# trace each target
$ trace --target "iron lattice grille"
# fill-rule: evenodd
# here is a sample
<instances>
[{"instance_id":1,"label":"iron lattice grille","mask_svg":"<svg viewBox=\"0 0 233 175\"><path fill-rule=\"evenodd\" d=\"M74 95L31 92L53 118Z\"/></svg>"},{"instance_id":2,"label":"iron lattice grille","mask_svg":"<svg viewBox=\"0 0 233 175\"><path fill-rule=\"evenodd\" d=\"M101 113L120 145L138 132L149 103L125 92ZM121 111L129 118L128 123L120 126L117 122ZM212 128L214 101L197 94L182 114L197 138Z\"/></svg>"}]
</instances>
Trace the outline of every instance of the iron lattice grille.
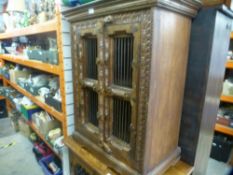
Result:
<instances>
[{"instance_id":1,"label":"iron lattice grille","mask_svg":"<svg viewBox=\"0 0 233 175\"><path fill-rule=\"evenodd\" d=\"M132 70L133 50L133 44L134 40L133 36L129 35L118 35L120 36L115 36L113 40L113 49L114 47L113 56L114 61L113 64L113 83L116 85L132 88Z\"/></svg>"},{"instance_id":2,"label":"iron lattice grille","mask_svg":"<svg viewBox=\"0 0 233 175\"><path fill-rule=\"evenodd\" d=\"M97 45L97 38L91 37L86 37L84 40L85 55L86 61L85 59L86 63L86 74L87 78L96 79L97 79L97 69L96 60L98 55L97 52L98 54Z\"/></svg>"},{"instance_id":3,"label":"iron lattice grille","mask_svg":"<svg viewBox=\"0 0 233 175\"><path fill-rule=\"evenodd\" d=\"M77 165L76 168L75 175L90 175L86 170L79 165Z\"/></svg>"},{"instance_id":4,"label":"iron lattice grille","mask_svg":"<svg viewBox=\"0 0 233 175\"><path fill-rule=\"evenodd\" d=\"M90 89L85 89L85 96L86 102L85 102L87 106L87 110L88 122L89 122L94 125L98 127L98 121L97 117L98 107L98 94L94 91Z\"/></svg>"},{"instance_id":5,"label":"iron lattice grille","mask_svg":"<svg viewBox=\"0 0 233 175\"><path fill-rule=\"evenodd\" d=\"M120 98L114 97L113 100L113 135L117 138L127 143L131 142L130 141L130 132L131 114L131 107L130 102L123 100Z\"/></svg>"}]
</instances>

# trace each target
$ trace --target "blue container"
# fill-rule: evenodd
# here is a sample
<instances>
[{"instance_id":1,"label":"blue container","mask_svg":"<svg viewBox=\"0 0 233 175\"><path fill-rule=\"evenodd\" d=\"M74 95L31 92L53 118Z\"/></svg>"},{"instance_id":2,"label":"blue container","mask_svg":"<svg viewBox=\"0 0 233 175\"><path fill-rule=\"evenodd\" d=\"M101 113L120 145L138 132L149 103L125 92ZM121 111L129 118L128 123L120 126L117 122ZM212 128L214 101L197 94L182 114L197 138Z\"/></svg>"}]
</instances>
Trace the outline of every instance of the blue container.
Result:
<instances>
[{"instance_id":1,"label":"blue container","mask_svg":"<svg viewBox=\"0 0 233 175\"><path fill-rule=\"evenodd\" d=\"M35 105L29 106L21 105L20 111L23 115L24 117L27 121L31 121L32 116L34 113L42 111L42 109Z\"/></svg>"},{"instance_id":2,"label":"blue container","mask_svg":"<svg viewBox=\"0 0 233 175\"><path fill-rule=\"evenodd\" d=\"M79 0L63 0L63 3L64 5L73 7L77 5L78 3L79 5Z\"/></svg>"},{"instance_id":3,"label":"blue container","mask_svg":"<svg viewBox=\"0 0 233 175\"><path fill-rule=\"evenodd\" d=\"M40 160L39 163L42 168L45 175L62 175L63 173L61 168L60 171L54 174L52 174L48 167L48 164L52 162L53 160L54 162L54 158L55 159L53 155L52 155L45 157Z\"/></svg>"}]
</instances>

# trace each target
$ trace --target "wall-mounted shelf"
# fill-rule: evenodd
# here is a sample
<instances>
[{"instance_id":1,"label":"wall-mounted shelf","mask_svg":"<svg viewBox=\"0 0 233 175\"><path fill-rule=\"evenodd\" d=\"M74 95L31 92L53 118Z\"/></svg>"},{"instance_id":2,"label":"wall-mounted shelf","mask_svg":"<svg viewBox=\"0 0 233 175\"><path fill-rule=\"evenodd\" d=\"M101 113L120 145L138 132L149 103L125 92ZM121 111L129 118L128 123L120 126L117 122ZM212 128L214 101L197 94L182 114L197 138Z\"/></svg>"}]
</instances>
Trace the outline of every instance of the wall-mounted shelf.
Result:
<instances>
[{"instance_id":1,"label":"wall-mounted shelf","mask_svg":"<svg viewBox=\"0 0 233 175\"><path fill-rule=\"evenodd\" d=\"M12 38L20 36L24 36L37 34L49 32L56 31L57 29L57 18L54 18L56 19L40 24L36 24L28 27L17 29L12 30L4 33L0 34L0 38L1 40L4 39Z\"/></svg>"},{"instance_id":2,"label":"wall-mounted shelf","mask_svg":"<svg viewBox=\"0 0 233 175\"><path fill-rule=\"evenodd\" d=\"M0 58L6 61L12 62L15 63L28 67L43 71L54 74L59 75L61 72L59 66L55 65L48 64L38 61L31 60L20 58L22 57L10 55L4 54L0 54Z\"/></svg>"},{"instance_id":3,"label":"wall-mounted shelf","mask_svg":"<svg viewBox=\"0 0 233 175\"><path fill-rule=\"evenodd\" d=\"M50 151L54 151L53 152L57 157L61 159L61 156L55 151L51 145L39 131L33 124L32 122L28 121L27 122L27 123L30 127L37 135L42 141L43 139L43 142L52 150ZM10 107L15 109L16 108L14 104L10 102L9 105L12 106Z\"/></svg>"},{"instance_id":4,"label":"wall-mounted shelf","mask_svg":"<svg viewBox=\"0 0 233 175\"><path fill-rule=\"evenodd\" d=\"M43 141L54 153L57 157L61 159L61 156L55 151L54 150L52 146L51 145L39 131L34 125L35 124L30 123L32 122L27 122L27 123L31 128L41 139L42 141L43 139Z\"/></svg>"},{"instance_id":5,"label":"wall-mounted shelf","mask_svg":"<svg viewBox=\"0 0 233 175\"><path fill-rule=\"evenodd\" d=\"M62 129L64 137L68 136L67 135L67 131L66 110L66 98L65 79L63 51L62 31L63 33L62 18L59 10L57 7L56 11L56 15L54 19L40 24L37 24L23 28L11 30L0 34L0 41L7 39L12 39L16 37L23 36L36 35L44 33L48 33L52 32L56 36L58 55L58 65L54 65L34 60L25 59L21 56L17 56L6 54L0 54L0 59L3 65L7 62L15 63L23 66L55 75L59 78L60 91L61 97L61 112L56 110L42 101L38 98L34 96L30 93L16 84L4 78L3 77L4 86L11 86L18 91L27 97L33 102L51 115L56 119L61 122ZM6 105L8 110L10 105L8 101L7 101Z\"/></svg>"},{"instance_id":6,"label":"wall-mounted shelf","mask_svg":"<svg viewBox=\"0 0 233 175\"><path fill-rule=\"evenodd\" d=\"M44 103L31 94L32 93L27 92L27 91L16 84L4 78L3 78L6 83L10 85L12 87L18 91L22 94L29 98L29 99L44 110L50 114L55 118L61 122L63 121L64 117L62 113L57 111L52 107Z\"/></svg>"},{"instance_id":7,"label":"wall-mounted shelf","mask_svg":"<svg viewBox=\"0 0 233 175\"><path fill-rule=\"evenodd\" d=\"M221 101L224 102L233 103L233 96L228 96L222 95L220 98Z\"/></svg>"},{"instance_id":8,"label":"wall-mounted shelf","mask_svg":"<svg viewBox=\"0 0 233 175\"><path fill-rule=\"evenodd\" d=\"M5 98L6 97L0 96L0 100L4 100Z\"/></svg>"},{"instance_id":9,"label":"wall-mounted shelf","mask_svg":"<svg viewBox=\"0 0 233 175\"><path fill-rule=\"evenodd\" d=\"M217 123L215 126L215 131L223 133L228 135L233 136L233 128L231 128L227 126L222 125Z\"/></svg>"},{"instance_id":10,"label":"wall-mounted shelf","mask_svg":"<svg viewBox=\"0 0 233 175\"><path fill-rule=\"evenodd\" d=\"M229 59L226 64L226 68L231 69L233 69L233 61L229 61Z\"/></svg>"}]
</instances>

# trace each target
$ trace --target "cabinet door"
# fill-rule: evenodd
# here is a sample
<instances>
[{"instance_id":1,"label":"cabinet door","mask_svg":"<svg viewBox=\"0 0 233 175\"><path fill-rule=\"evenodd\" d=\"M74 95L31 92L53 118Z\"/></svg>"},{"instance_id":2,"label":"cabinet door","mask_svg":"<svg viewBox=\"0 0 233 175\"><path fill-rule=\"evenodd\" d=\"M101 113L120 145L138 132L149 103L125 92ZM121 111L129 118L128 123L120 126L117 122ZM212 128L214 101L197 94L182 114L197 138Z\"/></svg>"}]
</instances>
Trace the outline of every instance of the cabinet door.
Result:
<instances>
[{"instance_id":1,"label":"cabinet door","mask_svg":"<svg viewBox=\"0 0 233 175\"><path fill-rule=\"evenodd\" d=\"M100 71L102 66L97 64L103 54L103 38L101 30L102 30L102 26L95 23L90 26L88 22L83 22L74 28L75 35L75 39L74 60L73 60L75 68L74 69L74 79L75 83L74 88L76 92L75 95L76 116L75 119L75 130L91 140L98 143L100 139L103 140L103 121L101 117L103 100L103 96L100 92L101 87L102 88L101 84L103 77Z\"/></svg>"},{"instance_id":2,"label":"cabinet door","mask_svg":"<svg viewBox=\"0 0 233 175\"><path fill-rule=\"evenodd\" d=\"M128 162L134 159L135 154L135 147L137 116L137 109L138 77L139 72L138 65L139 58L140 54L140 24L135 23L133 24L111 24L106 26L105 31L105 61L106 59L105 70L106 76L105 81L105 85L107 93L105 101L105 138L111 149L118 157L122 158Z\"/></svg>"}]
</instances>

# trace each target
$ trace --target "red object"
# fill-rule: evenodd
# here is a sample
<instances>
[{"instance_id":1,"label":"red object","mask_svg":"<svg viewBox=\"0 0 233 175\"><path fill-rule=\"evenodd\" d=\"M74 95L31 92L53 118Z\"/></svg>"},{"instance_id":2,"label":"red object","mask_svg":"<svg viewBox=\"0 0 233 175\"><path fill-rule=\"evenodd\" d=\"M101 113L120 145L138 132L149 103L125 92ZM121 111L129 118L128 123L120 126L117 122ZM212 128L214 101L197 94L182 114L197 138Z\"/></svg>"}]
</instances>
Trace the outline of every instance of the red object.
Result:
<instances>
[{"instance_id":1,"label":"red object","mask_svg":"<svg viewBox=\"0 0 233 175\"><path fill-rule=\"evenodd\" d=\"M34 149L35 149L44 157L46 157L52 154L52 150L51 152L50 148L49 148L44 144L46 143L40 143L36 142L35 144L34 142Z\"/></svg>"}]
</instances>

